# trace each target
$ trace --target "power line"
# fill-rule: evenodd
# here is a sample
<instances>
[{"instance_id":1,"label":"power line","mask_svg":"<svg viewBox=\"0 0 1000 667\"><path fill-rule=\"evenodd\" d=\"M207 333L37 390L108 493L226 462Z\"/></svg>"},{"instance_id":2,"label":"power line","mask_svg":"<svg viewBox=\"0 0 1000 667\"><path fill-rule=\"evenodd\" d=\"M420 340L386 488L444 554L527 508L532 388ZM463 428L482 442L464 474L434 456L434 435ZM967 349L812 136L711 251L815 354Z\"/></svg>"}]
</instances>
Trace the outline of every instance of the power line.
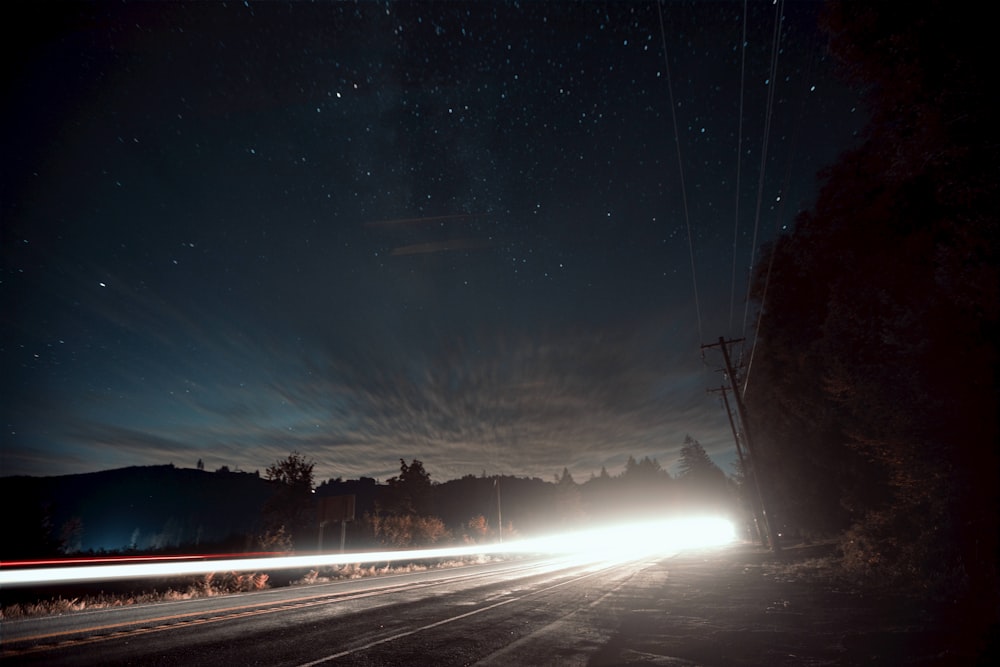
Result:
<instances>
[{"instance_id":1,"label":"power line","mask_svg":"<svg viewBox=\"0 0 1000 667\"><path fill-rule=\"evenodd\" d=\"M676 147L684 215L686 224L695 307L697 317L699 340L704 340L699 294L698 290L690 220L684 180L683 160L681 154L676 114L676 108L673 96L671 75L665 35L665 30L661 5L659 0L656 4L658 12L662 49L667 78L668 93Z\"/></svg>"},{"instance_id":2,"label":"power line","mask_svg":"<svg viewBox=\"0 0 1000 667\"><path fill-rule=\"evenodd\" d=\"M741 47L741 62L738 128L738 137L736 153L735 204L732 275L729 326L730 332L732 329L735 304L735 296L737 265L737 249L738 241L741 175L744 97L745 78L747 13L747 0L744 0L743 11L743 21Z\"/></svg>"},{"instance_id":3,"label":"power line","mask_svg":"<svg viewBox=\"0 0 1000 667\"><path fill-rule=\"evenodd\" d=\"M786 196L790 190L790 183L797 142L805 114L806 98L804 98L792 135L782 191ZM764 311L776 250L776 244L770 252L757 314L755 331L759 333ZM741 392L741 397L745 397L749 384L749 380L759 339L755 333L743 376ZM783 195L774 222L773 236L777 242L779 232L778 227L783 215L785 205L788 197ZM808 63L807 72L811 72L815 57L815 53ZM747 303L749 303L752 285L748 283L747 294Z\"/></svg>"},{"instance_id":4,"label":"power line","mask_svg":"<svg viewBox=\"0 0 1000 667\"><path fill-rule=\"evenodd\" d=\"M780 50L781 25L783 18L783 1L776 2L774 31L772 45L772 54L768 85L768 95L765 116L765 123L762 141L762 147L753 235L751 246L750 263L747 274L752 273L755 259L761 208L762 204L771 121L773 114L774 95L777 84L777 69ZM746 300L743 322L743 333L745 337L747 329L747 322L749 314L749 299Z\"/></svg>"}]
</instances>

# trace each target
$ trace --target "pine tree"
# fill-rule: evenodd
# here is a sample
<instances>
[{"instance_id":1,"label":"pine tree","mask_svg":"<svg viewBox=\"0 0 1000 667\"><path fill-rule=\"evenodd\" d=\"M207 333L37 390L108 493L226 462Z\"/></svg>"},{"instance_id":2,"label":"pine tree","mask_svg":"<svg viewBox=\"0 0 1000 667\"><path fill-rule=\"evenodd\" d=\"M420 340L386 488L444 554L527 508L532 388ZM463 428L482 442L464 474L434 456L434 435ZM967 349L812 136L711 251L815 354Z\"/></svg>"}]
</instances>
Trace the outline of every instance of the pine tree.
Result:
<instances>
[{"instance_id":1,"label":"pine tree","mask_svg":"<svg viewBox=\"0 0 1000 667\"><path fill-rule=\"evenodd\" d=\"M685 491L684 496L687 501L701 508L705 507L716 508L729 506L732 500L724 473L710 458L702 445L688 434L682 447L679 467L680 471L679 480Z\"/></svg>"},{"instance_id":2,"label":"pine tree","mask_svg":"<svg viewBox=\"0 0 1000 667\"><path fill-rule=\"evenodd\" d=\"M722 471L711 459L700 442L686 434L680 453L679 469L681 478L688 478L707 479L722 475Z\"/></svg>"}]
</instances>

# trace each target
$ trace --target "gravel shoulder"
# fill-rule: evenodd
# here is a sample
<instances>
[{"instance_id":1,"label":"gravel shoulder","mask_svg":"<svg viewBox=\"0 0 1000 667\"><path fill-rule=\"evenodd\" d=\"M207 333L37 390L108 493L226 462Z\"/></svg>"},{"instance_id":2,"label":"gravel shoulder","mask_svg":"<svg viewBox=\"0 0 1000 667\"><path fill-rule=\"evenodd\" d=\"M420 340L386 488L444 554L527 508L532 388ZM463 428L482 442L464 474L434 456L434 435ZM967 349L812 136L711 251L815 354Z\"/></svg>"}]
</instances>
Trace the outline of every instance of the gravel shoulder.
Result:
<instances>
[{"instance_id":1,"label":"gravel shoulder","mask_svg":"<svg viewBox=\"0 0 1000 667\"><path fill-rule=\"evenodd\" d=\"M995 664L986 654L987 635L972 621L946 606L923 604L913 597L879 594L855 589L836 579L832 566L833 544L786 548L779 557L752 545L737 545L720 550L695 552L665 560L641 572L634 584L621 590L619 628L616 634L590 662L592 666L621 665L739 665L743 666L806 665L962 665Z\"/></svg>"}]
</instances>

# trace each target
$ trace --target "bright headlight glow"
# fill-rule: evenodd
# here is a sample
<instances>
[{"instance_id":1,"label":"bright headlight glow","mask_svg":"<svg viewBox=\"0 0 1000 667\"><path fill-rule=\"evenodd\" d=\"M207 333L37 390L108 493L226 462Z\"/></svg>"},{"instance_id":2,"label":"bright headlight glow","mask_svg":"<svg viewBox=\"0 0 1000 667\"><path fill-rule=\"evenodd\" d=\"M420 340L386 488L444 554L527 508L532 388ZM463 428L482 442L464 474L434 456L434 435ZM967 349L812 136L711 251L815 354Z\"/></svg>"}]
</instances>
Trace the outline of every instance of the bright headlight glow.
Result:
<instances>
[{"instance_id":1,"label":"bright headlight glow","mask_svg":"<svg viewBox=\"0 0 1000 667\"><path fill-rule=\"evenodd\" d=\"M719 546L732 542L736 538L732 522L718 518L690 518L628 524L497 544L412 550L213 560L189 556L170 562L111 564L44 568L0 569L0 586L11 586L202 574L212 572L235 571L264 571L285 569L314 568L350 564L464 557L491 554L530 553L563 555L575 562L625 561L655 556L668 556L683 550Z\"/></svg>"},{"instance_id":2,"label":"bright headlight glow","mask_svg":"<svg viewBox=\"0 0 1000 667\"><path fill-rule=\"evenodd\" d=\"M508 546L509 551L556 553L578 556L581 560L628 560L660 555L671 555L686 549L720 546L731 542L736 538L732 523L727 520L716 518L692 518L672 520L636 523L525 540Z\"/></svg>"}]
</instances>

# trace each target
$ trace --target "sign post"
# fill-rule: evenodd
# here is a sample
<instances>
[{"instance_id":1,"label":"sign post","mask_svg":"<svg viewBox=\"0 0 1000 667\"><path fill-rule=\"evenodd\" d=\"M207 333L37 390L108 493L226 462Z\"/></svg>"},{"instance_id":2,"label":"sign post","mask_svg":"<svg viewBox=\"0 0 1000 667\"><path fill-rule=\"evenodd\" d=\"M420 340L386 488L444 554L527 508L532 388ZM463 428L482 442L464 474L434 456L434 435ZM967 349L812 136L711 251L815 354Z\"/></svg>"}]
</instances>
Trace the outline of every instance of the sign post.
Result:
<instances>
[{"instance_id":1,"label":"sign post","mask_svg":"<svg viewBox=\"0 0 1000 667\"><path fill-rule=\"evenodd\" d=\"M346 537L346 522L355 519L355 495L342 495L338 496L327 496L319 498L319 509L318 513L319 525L319 550L323 551L323 534L325 525L332 521L339 521L341 525L340 538L340 553L344 553Z\"/></svg>"}]
</instances>

